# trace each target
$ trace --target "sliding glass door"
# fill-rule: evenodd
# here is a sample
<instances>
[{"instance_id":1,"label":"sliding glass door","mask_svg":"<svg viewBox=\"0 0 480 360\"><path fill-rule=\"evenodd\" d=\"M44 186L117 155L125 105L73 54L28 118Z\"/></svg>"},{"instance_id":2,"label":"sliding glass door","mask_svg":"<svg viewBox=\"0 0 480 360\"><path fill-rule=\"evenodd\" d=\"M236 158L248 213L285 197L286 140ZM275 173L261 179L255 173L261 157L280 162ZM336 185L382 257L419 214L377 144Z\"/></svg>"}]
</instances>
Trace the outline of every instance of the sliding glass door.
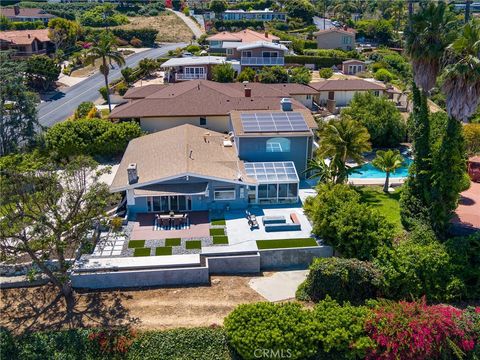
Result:
<instances>
[{"instance_id":1,"label":"sliding glass door","mask_svg":"<svg viewBox=\"0 0 480 360\"><path fill-rule=\"evenodd\" d=\"M149 212L157 212L180 211L191 211L191 196L177 195L179 196L153 196L147 198L147 207Z\"/></svg>"}]
</instances>

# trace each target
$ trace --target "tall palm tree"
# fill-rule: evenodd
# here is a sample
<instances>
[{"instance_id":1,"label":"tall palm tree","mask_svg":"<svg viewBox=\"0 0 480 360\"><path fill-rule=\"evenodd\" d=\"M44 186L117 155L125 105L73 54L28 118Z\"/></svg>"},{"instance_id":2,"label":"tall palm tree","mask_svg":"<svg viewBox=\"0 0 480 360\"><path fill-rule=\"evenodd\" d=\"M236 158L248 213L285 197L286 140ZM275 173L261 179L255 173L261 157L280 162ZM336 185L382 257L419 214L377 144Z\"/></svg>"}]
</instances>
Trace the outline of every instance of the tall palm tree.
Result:
<instances>
[{"instance_id":1,"label":"tall palm tree","mask_svg":"<svg viewBox=\"0 0 480 360\"><path fill-rule=\"evenodd\" d=\"M446 51L445 57L447 65L444 70L443 74L444 78L443 90L446 95L447 114L455 119L466 122L476 111L480 102L480 21L473 20L464 26L459 36L448 47Z\"/></svg>"},{"instance_id":2,"label":"tall palm tree","mask_svg":"<svg viewBox=\"0 0 480 360\"><path fill-rule=\"evenodd\" d=\"M102 31L98 37L93 41L91 46L87 49L86 64L94 64L96 59L101 59L102 63L100 66L100 72L104 75L105 83L107 90L107 100L110 112L111 110L111 104L110 100L108 76L109 74L109 62L113 61L120 67L126 64L122 53L117 50L116 38L110 31Z\"/></svg>"},{"instance_id":3,"label":"tall palm tree","mask_svg":"<svg viewBox=\"0 0 480 360\"><path fill-rule=\"evenodd\" d=\"M439 1L438 4L431 2L420 4L420 10L416 13L411 15L410 23L406 33L407 38L406 45L406 53L411 59L413 70L415 83L427 94L434 86L438 75L440 71L441 59L446 48L453 39L455 35L455 22L454 14L449 11L447 4L443 1Z\"/></svg>"},{"instance_id":4,"label":"tall palm tree","mask_svg":"<svg viewBox=\"0 0 480 360\"><path fill-rule=\"evenodd\" d=\"M341 120L332 120L322 127L318 134L320 138L320 146L318 150L318 155L324 157L330 157L335 168L334 172L337 174L336 183L348 181L349 168L346 163L350 160L362 165L364 161L363 153L371 150L370 135L367 129L358 122L353 120L347 116L342 116Z\"/></svg>"},{"instance_id":5,"label":"tall palm tree","mask_svg":"<svg viewBox=\"0 0 480 360\"><path fill-rule=\"evenodd\" d=\"M403 164L403 158L398 150L388 150L386 151L380 150L376 152L376 158L372 162L373 166L386 173L385 184L384 182L383 192L388 192L389 184L390 173L401 167Z\"/></svg>"}]
</instances>

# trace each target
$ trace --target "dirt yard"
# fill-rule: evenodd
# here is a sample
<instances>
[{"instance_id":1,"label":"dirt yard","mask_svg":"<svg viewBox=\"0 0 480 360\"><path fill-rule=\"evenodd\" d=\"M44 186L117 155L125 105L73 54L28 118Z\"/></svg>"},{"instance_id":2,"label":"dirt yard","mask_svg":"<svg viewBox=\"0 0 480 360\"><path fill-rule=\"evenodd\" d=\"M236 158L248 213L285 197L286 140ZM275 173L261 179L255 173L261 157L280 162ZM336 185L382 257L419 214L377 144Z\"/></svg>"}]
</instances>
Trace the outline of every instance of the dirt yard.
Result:
<instances>
[{"instance_id":1,"label":"dirt yard","mask_svg":"<svg viewBox=\"0 0 480 360\"><path fill-rule=\"evenodd\" d=\"M191 41L193 33L183 21L172 12L165 11L154 17L129 17L130 23L125 25L120 26L120 28L130 29L147 28L153 28L159 31L157 37L157 41L162 42L187 42Z\"/></svg>"},{"instance_id":2,"label":"dirt yard","mask_svg":"<svg viewBox=\"0 0 480 360\"><path fill-rule=\"evenodd\" d=\"M72 327L93 327L129 324L142 329L167 329L171 328L205 326L223 323L223 318L239 304L266 300L248 286L248 282L253 277L241 276L213 276L211 280L211 286L154 289L133 291L113 291L81 293L77 295L77 304L70 320L66 320L64 302L58 295L56 289L51 286L17 289L1 290L0 307L0 325L18 333L35 330L51 330Z\"/></svg>"}]
</instances>

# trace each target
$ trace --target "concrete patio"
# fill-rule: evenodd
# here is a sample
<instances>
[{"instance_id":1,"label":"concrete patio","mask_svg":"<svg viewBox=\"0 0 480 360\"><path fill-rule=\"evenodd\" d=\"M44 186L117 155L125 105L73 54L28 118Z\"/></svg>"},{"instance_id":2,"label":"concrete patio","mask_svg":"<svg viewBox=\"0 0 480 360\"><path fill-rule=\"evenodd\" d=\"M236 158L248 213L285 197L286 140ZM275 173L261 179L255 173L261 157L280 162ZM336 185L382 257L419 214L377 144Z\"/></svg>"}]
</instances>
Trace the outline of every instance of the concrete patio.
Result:
<instances>
[{"instance_id":1,"label":"concrete patio","mask_svg":"<svg viewBox=\"0 0 480 360\"><path fill-rule=\"evenodd\" d=\"M138 214L132 232L130 236L130 240L153 240L169 238L204 238L210 236L209 229L210 229L209 216L207 211L200 211L196 212L187 212L190 225L188 229L174 230L154 230L154 214L152 213Z\"/></svg>"},{"instance_id":2,"label":"concrete patio","mask_svg":"<svg viewBox=\"0 0 480 360\"><path fill-rule=\"evenodd\" d=\"M230 245L234 245L250 241L263 240L283 239L304 238L311 237L312 228L300 205L293 207L253 208L248 211L256 215L259 226L259 228L251 229L247 220L245 211L231 211L225 214L226 224L226 232L228 236ZM266 232L262 220L262 216L284 216L288 222L291 222L290 217L290 213L296 213L301 224L301 231L284 231Z\"/></svg>"}]
</instances>

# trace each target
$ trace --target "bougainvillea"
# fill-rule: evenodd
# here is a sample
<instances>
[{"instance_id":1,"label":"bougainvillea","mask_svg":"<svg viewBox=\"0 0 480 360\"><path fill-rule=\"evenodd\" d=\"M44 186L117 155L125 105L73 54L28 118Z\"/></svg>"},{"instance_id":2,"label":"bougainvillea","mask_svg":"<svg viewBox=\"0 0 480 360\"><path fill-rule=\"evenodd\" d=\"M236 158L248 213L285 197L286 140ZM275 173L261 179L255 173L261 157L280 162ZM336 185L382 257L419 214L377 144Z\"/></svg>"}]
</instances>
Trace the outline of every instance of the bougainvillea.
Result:
<instances>
[{"instance_id":1,"label":"bougainvillea","mask_svg":"<svg viewBox=\"0 0 480 360\"><path fill-rule=\"evenodd\" d=\"M105 355L116 356L116 355L120 356L127 353L137 335L135 329L124 328L126 329L96 330L92 331L88 336L88 339L96 349L98 353Z\"/></svg>"},{"instance_id":2,"label":"bougainvillea","mask_svg":"<svg viewBox=\"0 0 480 360\"><path fill-rule=\"evenodd\" d=\"M366 324L366 330L369 335L376 343L376 347L369 352L367 359L395 360L412 359L421 360L443 358L461 358L462 354L472 352L478 339L478 324L480 317L478 311L465 311L446 305L427 305L425 299L415 302L389 302L383 303L375 308Z\"/></svg>"}]
</instances>

